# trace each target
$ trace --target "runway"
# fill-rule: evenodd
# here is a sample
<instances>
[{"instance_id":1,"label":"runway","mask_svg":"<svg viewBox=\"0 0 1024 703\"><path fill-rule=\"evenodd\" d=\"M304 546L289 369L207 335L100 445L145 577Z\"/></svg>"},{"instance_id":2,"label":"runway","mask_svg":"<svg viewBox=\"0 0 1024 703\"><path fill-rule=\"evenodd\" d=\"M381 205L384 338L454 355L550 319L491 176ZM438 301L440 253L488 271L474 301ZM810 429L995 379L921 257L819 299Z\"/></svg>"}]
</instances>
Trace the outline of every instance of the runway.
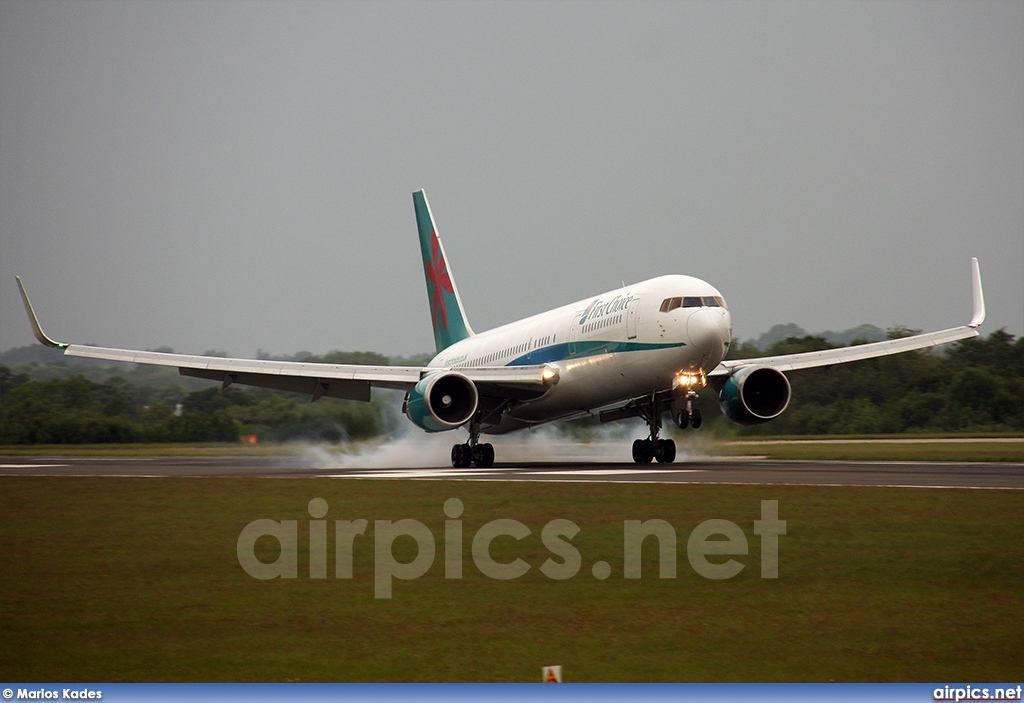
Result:
<instances>
[{"instance_id":1,"label":"runway","mask_svg":"<svg viewBox=\"0 0 1024 703\"><path fill-rule=\"evenodd\" d=\"M624 483L790 485L1003 489L1024 490L1024 463L928 462L783 461L733 458L696 459L669 465L625 463L534 462L497 465L490 469L416 468L364 468L347 461L345 468L326 468L299 457L192 457L0 457L0 476L210 477L366 479L579 482Z\"/></svg>"}]
</instances>

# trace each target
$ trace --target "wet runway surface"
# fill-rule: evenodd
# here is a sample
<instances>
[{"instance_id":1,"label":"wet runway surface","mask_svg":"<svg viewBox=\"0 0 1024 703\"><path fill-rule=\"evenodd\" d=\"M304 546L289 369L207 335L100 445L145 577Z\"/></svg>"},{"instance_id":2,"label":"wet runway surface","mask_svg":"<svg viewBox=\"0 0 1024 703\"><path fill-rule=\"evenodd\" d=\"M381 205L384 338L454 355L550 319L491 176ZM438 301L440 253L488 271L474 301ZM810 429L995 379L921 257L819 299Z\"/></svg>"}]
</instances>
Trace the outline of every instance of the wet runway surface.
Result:
<instances>
[{"instance_id":1,"label":"wet runway surface","mask_svg":"<svg viewBox=\"0 0 1024 703\"><path fill-rule=\"evenodd\" d=\"M0 457L0 476L230 477L281 478L384 479L644 483L709 483L773 485L893 486L947 488L1024 489L1024 463L933 462L784 461L728 458L694 459L669 465L620 463L535 462L497 465L489 469L417 468L362 468L349 459L343 468L331 468L329 464L313 466L303 458L283 457L250 458L244 457Z\"/></svg>"}]
</instances>

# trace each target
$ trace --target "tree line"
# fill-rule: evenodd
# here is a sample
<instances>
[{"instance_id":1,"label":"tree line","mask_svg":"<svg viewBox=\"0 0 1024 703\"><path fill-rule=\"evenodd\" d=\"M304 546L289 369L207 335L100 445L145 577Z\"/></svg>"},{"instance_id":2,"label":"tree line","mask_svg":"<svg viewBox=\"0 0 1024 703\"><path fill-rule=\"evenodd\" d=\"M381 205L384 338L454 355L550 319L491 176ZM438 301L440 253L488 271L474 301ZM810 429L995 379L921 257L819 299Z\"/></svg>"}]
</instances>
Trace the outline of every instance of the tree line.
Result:
<instances>
[{"instance_id":1,"label":"tree line","mask_svg":"<svg viewBox=\"0 0 1024 703\"><path fill-rule=\"evenodd\" d=\"M23 368L0 365L0 444L82 444L93 443L238 442L243 436L255 435L262 441L366 439L390 431L397 422L386 397L379 393L370 404L325 397L312 404L310 398L266 389L232 387L222 390L205 382L200 389L191 389L166 372L145 376L133 383L117 373L99 382L79 372L66 377L69 368ZM370 352L334 352L323 357L303 356L307 362L388 364L388 357ZM88 366L88 376L97 376L97 368ZM46 377L34 381L32 373Z\"/></svg>"},{"instance_id":2,"label":"tree line","mask_svg":"<svg viewBox=\"0 0 1024 703\"><path fill-rule=\"evenodd\" d=\"M0 444L65 444L131 442L232 442L253 434L262 441L367 439L390 431L401 421L396 410L401 394L376 391L370 403L323 398L312 404L306 397L264 389L213 386L189 387L162 369L129 370L119 374L104 366L77 373L66 367L15 364L0 366ZM792 399L789 409L778 419L757 427L741 428L727 422L716 409L717 400L710 388L701 393L700 405L710 431L740 435L827 435L926 432L1024 432L1024 342L999 329L985 337L961 341L938 351L917 351L819 370L791 373ZM825 349L837 346L820 335L790 336L762 350L751 343L734 342L730 357L746 358ZM410 363L371 352L335 352L322 356L302 356L308 362L373 364ZM911 330L892 329L890 337L907 335Z\"/></svg>"}]
</instances>

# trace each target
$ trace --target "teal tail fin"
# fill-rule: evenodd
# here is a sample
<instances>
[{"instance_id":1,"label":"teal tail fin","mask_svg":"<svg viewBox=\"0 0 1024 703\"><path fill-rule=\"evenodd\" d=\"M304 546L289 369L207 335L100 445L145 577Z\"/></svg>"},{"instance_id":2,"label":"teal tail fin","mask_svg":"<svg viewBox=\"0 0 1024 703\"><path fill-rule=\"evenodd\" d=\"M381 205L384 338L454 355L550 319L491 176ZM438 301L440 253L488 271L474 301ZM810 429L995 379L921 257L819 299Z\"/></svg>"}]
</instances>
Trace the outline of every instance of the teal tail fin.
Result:
<instances>
[{"instance_id":1,"label":"teal tail fin","mask_svg":"<svg viewBox=\"0 0 1024 703\"><path fill-rule=\"evenodd\" d=\"M421 189L413 193L421 250L424 263L427 291L429 299L436 350L438 353L455 343L474 335L466 318L459 294L424 193Z\"/></svg>"}]
</instances>

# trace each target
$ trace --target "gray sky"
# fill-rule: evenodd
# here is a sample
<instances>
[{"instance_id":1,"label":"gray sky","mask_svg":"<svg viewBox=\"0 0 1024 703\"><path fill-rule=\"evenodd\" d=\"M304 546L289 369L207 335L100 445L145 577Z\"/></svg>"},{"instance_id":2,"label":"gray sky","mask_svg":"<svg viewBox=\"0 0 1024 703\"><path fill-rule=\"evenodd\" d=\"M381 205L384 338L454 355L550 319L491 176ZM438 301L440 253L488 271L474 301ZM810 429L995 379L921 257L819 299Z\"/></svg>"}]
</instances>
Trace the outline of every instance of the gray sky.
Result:
<instances>
[{"instance_id":1,"label":"gray sky","mask_svg":"<svg viewBox=\"0 0 1024 703\"><path fill-rule=\"evenodd\" d=\"M0 350L33 343L13 278L22 275L48 333L60 340L135 348L169 345L184 353L221 348L236 356L366 348L394 355L430 351L433 344L410 192L425 187L470 319L477 331L665 272L694 274L720 288L730 305L737 337L753 338L775 323L794 322L814 332L866 323L931 330L962 324L970 318L969 258L980 257L989 315L983 330L1024 334L1024 5L1020 2L177 2L3 2L0 6Z\"/></svg>"}]
</instances>

